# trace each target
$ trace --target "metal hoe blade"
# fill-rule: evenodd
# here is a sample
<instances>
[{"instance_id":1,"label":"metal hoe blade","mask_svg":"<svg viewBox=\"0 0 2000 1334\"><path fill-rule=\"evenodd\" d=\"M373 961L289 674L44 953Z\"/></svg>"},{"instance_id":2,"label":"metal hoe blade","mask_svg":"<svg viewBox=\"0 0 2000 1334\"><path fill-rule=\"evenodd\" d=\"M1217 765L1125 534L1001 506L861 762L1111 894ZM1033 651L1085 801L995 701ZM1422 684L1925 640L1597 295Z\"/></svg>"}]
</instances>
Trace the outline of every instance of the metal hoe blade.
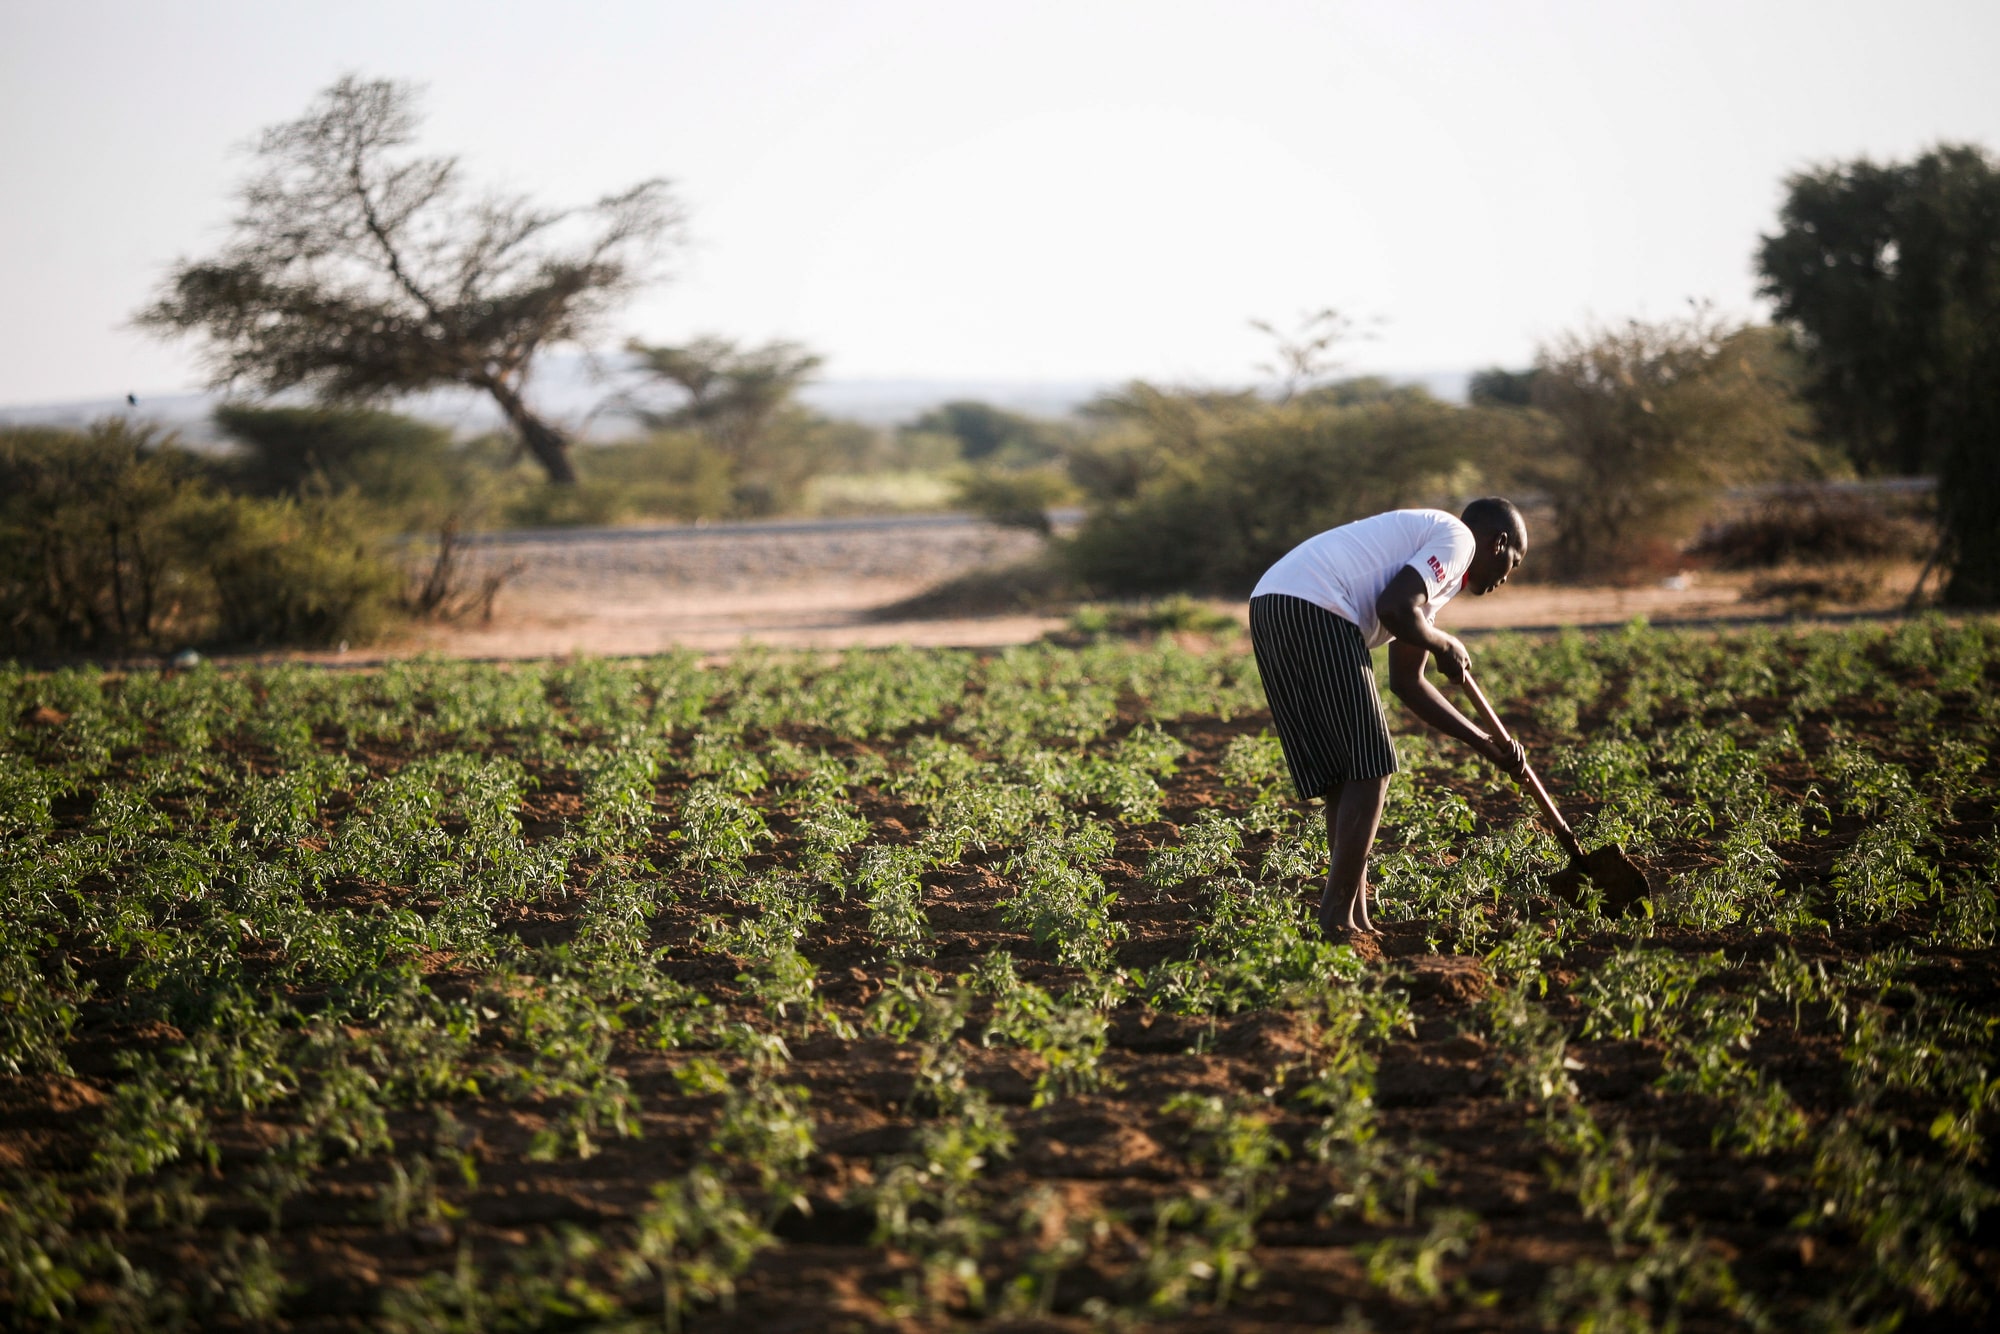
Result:
<instances>
[{"instance_id":1,"label":"metal hoe blade","mask_svg":"<svg viewBox=\"0 0 2000 1334\"><path fill-rule=\"evenodd\" d=\"M1650 897L1652 887L1644 870L1615 844L1586 853L1531 767L1526 767L1519 777L1571 858L1571 865L1549 879L1549 892L1572 903L1580 901L1585 880L1594 885L1602 892L1602 910L1615 917L1631 904ZM1468 671L1462 680L1488 727L1503 740L1509 735L1490 702Z\"/></svg>"},{"instance_id":2,"label":"metal hoe blade","mask_svg":"<svg viewBox=\"0 0 2000 1334\"><path fill-rule=\"evenodd\" d=\"M1617 845L1609 845L1572 858L1570 865L1547 880L1550 893L1572 903L1582 900L1585 882L1595 885L1602 894L1602 910L1611 916L1617 916L1628 906L1651 896L1651 884L1646 872Z\"/></svg>"}]
</instances>

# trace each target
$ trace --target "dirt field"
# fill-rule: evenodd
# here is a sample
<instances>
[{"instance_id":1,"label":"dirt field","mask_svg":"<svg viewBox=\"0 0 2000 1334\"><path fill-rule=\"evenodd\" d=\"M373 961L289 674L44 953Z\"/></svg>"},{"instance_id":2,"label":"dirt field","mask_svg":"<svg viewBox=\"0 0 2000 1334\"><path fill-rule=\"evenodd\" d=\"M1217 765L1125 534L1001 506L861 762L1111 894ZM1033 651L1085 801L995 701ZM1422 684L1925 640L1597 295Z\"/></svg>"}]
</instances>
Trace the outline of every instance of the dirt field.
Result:
<instances>
[{"instance_id":1,"label":"dirt field","mask_svg":"<svg viewBox=\"0 0 2000 1334\"><path fill-rule=\"evenodd\" d=\"M1992 882L1999 630L1925 622L1899 631L1494 641L1488 679L1590 841L1624 838L1660 880L1653 912L1616 921L1538 890L1559 859L1495 776L1409 734L1377 866L1385 935L1326 944L1304 916L1324 847L1292 804L1240 653L1110 644L989 659L922 653L828 667L785 659L492 669L440 663L371 674L14 677L8 686L10 995L0 1120L10 1295L107 1328L545 1329L653 1327L678 1303L695 1329L1051 1328L1181 1321L1191 1328L1879 1328L1970 1328L2000 1291L1989 1109L2000 972Z\"/></svg>"}]
</instances>

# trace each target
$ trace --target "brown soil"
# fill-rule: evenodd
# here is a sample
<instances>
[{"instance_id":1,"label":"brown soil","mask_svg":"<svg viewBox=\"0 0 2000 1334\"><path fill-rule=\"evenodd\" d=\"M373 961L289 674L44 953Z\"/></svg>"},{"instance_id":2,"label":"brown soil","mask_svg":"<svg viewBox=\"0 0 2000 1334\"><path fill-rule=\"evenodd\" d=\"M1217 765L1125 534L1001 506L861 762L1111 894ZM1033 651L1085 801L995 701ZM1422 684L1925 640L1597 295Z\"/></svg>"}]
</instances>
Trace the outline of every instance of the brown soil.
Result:
<instances>
[{"instance_id":1,"label":"brown soil","mask_svg":"<svg viewBox=\"0 0 2000 1334\"><path fill-rule=\"evenodd\" d=\"M491 1269L558 1224L617 1231L648 1201L651 1184L689 1169L711 1129L719 1099L683 1095L673 1077L689 1054L650 1050L627 1034L616 1060L644 1108L642 1139L603 1138L598 1157L531 1164L525 1149L553 1109L470 1097L452 1105L481 1164L477 1189L446 1188L462 1215L448 1224L386 1231L367 1212L387 1169L380 1158L332 1168L289 1205L275 1247L302 1288L288 1307L297 1330L353 1329L372 1311L379 1286L448 1268L461 1240ZM1069 1216L1101 1211L1117 1221L1086 1264L1064 1276L1051 1328L1085 1329L1084 1302L1129 1297L1118 1285L1154 1201L1201 1186L1182 1125L1159 1109L1176 1092L1255 1096L1299 1079L1312 1053L1301 1016L1269 1011L1191 1020L1128 1003L1116 1012L1103 1090L1032 1109L1033 1056L961 1042L973 1080L1003 1108L1019 1144L984 1175L995 1214L1046 1185ZM1382 980L1409 990L1416 1027L1382 1046L1377 1100L1383 1137L1422 1150L1437 1175L1420 1206L1469 1208L1480 1218L1473 1254L1449 1273L1491 1303L1441 1306L1423 1321L1430 1328L1537 1327L1535 1300L1551 1266L1609 1253L1603 1234L1549 1178L1528 1106L1502 1094L1499 1057L1479 1036L1474 1007L1490 985L1480 960L1432 953L1424 923L1395 923L1378 940ZM902 1327L880 1295L907 1277L893 1254L869 1245L873 1217L857 1202L888 1156L905 1150L922 1113L908 1102L916 1055L910 1046L818 1034L796 1040L786 1079L807 1086L818 1130L809 1215L786 1213L777 1226L786 1243L755 1264L733 1317L706 1312L697 1327L765 1330ZM1784 1311L1830 1286L1850 1255L1787 1229L1803 1207L1798 1171L1753 1170L1713 1148L1702 1102L1657 1091L1662 1051L1652 1042L1578 1042L1578 1083L1599 1114L1672 1151L1674 1226L1700 1232L1758 1298ZM1357 1244L1422 1231L1392 1218L1382 1226L1330 1212L1327 1174L1303 1148L1314 1118L1280 1097L1275 1129L1292 1154L1281 1172L1285 1192L1258 1229L1262 1284L1233 1310L1196 1326L1295 1329L1333 1325L1356 1311L1384 1329L1404 1328L1426 1308L1392 1303L1367 1279ZM1174 724L1192 752L1170 784L1166 823L1125 827L1102 873L1120 893L1127 966L1185 956L1204 893L1199 885L1158 893L1137 878L1150 851L1203 809L1239 800L1217 777L1223 747L1267 718ZM81 1080L0 1080L0 1161L82 1168L92 1111L115 1080L119 1052L173 1040L173 1032L137 1032L98 1010L75 1057ZM969 856L964 866L925 877L925 908L936 930L930 971L947 976L999 948L1031 961L1034 945L1000 919L1006 888L992 857ZM198 1230L144 1232L132 1258L161 1273L231 1230L262 1231L262 1213L245 1192L249 1165L280 1129L247 1115L224 1137L214 1205ZM807 946L835 1011L856 1025L893 971L870 939L861 905L831 901ZM1758 1057L1811 1113L1840 1103L1839 1037L1830 1020L1760 1044ZM749 1018L729 960L689 949L698 915L720 907L683 883L684 897L654 924L668 972ZM1941 997L1988 1007L2000 996L2000 951L1933 951L1924 983ZM1916 933L1908 925L1786 942L1808 957L1833 960ZM576 902L529 910L507 927L530 940L561 941L575 926ZM1753 936L1666 934L1663 944L1759 958L1780 942ZM551 774L525 817L544 831L575 805L575 787ZM879 835L917 826L915 810L874 791L860 803ZM1972 1256L1984 1292L2000 1292L2000 1258L1988 1226ZM1518 818L1511 792L1465 789L1486 818ZM428 1143L430 1114L397 1113L391 1126L403 1144ZM428 960L429 982L446 995L464 987L448 958ZM1056 990L1077 978L1050 965L1024 961L1022 975ZM1610 939L1579 942L1571 963L1593 963L1613 947ZM1953 834L1955 847L1992 828L1991 813ZM1021 1260L1021 1243L1001 1243L1001 1266ZM839 750L849 745L807 732L797 739ZM1845 720L1861 730L1883 720L1865 715ZM108 980L124 963L95 959ZM665 867L673 850L663 843L650 852ZM1699 859L1691 844L1669 860ZM792 851L786 838L763 859Z\"/></svg>"}]
</instances>

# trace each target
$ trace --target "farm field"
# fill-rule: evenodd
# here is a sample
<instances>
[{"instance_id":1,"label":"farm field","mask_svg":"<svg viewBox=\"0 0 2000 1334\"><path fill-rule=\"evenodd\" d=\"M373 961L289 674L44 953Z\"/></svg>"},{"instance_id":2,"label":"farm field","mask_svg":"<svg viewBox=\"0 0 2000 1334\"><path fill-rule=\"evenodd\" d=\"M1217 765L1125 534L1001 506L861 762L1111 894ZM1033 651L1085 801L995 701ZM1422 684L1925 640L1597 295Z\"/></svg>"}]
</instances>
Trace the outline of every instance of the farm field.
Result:
<instances>
[{"instance_id":1,"label":"farm field","mask_svg":"<svg viewBox=\"0 0 2000 1334\"><path fill-rule=\"evenodd\" d=\"M353 674L299 667L169 674L0 671L0 1286L21 1327L349 1330L1056 1328L1182 1323L1191 1328L1950 1329L1983 1323L2000 1288L1993 1108L2000 972L1994 737L2000 726L2000 623L1922 618L1891 628L1494 637L1473 645L1481 679L1591 846L1616 839L1649 863L1664 891L1618 920L1539 892L1564 859L1509 783L1391 709L1403 757L1377 853L1381 941L1324 942L1311 919L1326 847L1317 811L1293 801L1244 646L1187 640L811 655L749 651L707 668L691 656L509 667L420 660Z\"/></svg>"}]
</instances>

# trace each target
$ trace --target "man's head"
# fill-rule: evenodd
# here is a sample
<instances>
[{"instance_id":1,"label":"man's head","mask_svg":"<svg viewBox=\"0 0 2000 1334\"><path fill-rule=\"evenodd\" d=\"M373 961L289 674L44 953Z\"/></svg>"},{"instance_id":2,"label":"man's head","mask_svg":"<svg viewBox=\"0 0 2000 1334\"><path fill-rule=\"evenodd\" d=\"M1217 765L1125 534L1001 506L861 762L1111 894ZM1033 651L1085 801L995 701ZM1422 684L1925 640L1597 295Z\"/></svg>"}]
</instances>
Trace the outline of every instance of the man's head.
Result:
<instances>
[{"instance_id":1,"label":"man's head","mask_svg":"<svg viewBox=\"0 0 2000 1334\"><path fill-rule=\"evenodd\" d=\"M1465 588L1477 596L1487 594L1506 582L1525 556L1527 545L1526 523L1517 507L1504 498L1488 497L1470 501L1461 514L1461 520L1474 535L1477 549L1465 577Z\"/></svg>"}]
</instances>

